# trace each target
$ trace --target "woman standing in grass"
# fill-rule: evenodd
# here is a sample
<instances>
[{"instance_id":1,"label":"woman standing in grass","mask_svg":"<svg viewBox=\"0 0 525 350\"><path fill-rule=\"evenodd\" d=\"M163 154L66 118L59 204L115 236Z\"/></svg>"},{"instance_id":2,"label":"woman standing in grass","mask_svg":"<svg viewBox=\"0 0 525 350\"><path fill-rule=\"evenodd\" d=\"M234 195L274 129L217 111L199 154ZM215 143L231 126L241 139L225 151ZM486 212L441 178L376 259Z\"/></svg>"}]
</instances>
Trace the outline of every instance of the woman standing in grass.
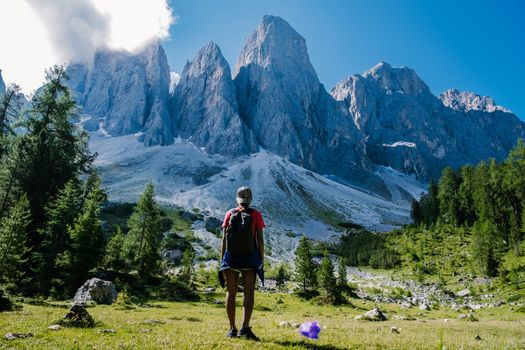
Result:
<instances>
[{"instance_id":1,"label":"woman standing in grass","mask_svg":"<svg viewBox=\"0 0 525 350\"><path fill-rule=\"evenodd\" d=\"M237 207L228 211L225 216L223 223L223 235L221 247L221 256L222 260L219 274L223 274L227 289L226 298L226 308L230 326L227 337L241 337L247 339L259 341L258 337L251 331L250 321L254 305L254 297L256 274L264 284L263 264L264 260L264 250L263 229L265 225L261 213L249 206L252 200L252 191L247 187L240 187L237 192ZM235 300L238 289L239 273L242 273L244 284L243 319L241 330L237 331L235 323Z\"/></svg>"}]
</instances>

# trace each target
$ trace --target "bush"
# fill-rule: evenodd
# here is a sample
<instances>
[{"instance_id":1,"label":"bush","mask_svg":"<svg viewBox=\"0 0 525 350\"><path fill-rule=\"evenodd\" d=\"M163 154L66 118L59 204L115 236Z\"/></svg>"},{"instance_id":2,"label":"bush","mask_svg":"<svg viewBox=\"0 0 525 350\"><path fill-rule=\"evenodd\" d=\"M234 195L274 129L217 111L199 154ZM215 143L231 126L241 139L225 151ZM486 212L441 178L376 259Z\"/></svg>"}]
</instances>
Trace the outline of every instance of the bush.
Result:
<instances>
[{"instance_id":1,"label":"bush","mask_svg":"<svg viewBox=\"0 0 525 350\"><path fill-rule=\"evenodd\" d=\"M164 216L159 220L159 224L161 228L162 232L169 231L172 227L174 222L173 221L171 218Z\"/></svg>"},{"instance_id":2,"label":"bush","mask_svg":"<svg viewBox=\"0 0 525 350\"><path fill-rule=\"evenodd\" d=\"M389 269L400 265L401 261L398 254L392 250L386 249L382 249L378 251L371 254L368 264L373 268L384 269Z\"/></svg>"},{"instance_id":3,"label":"bush","mask_svg":"<svg viewBox=\"0 0 525 350\"><path fill-rule=\"evenodd\" d=\"M173 278L167 278L162 281L157 291L157 296L162 299L172 301L197 301L200 299L198 295L184 283Z\"/></svg>"},{"instance_id":4,"label":"bush","mask_svg":"<svg viewBox=\"0 0 525 350\"><path fill-rule=\"evenodd\" d=\"M353 231L341 236L339 246L339 254L345 258L346 265L351 266L370 266L372 257L377 254L382 254L381 252L385 249L386 239L385 234L377 234L364 230L357 231ZM380 256L375 256L373 259L374 264L379 265Z\"/></svg>"},{"instance_id":5,"label":"bush","mask_svg":"<svg viewBox=\"0 0 525 350\"><path fill-rule=\"evenodd\" d=\"M0 312L7 311L12 311L15 309L15 305L10 298L6 295L5 296L3 290L0 290Z\"/></svg>"}]
</instances>

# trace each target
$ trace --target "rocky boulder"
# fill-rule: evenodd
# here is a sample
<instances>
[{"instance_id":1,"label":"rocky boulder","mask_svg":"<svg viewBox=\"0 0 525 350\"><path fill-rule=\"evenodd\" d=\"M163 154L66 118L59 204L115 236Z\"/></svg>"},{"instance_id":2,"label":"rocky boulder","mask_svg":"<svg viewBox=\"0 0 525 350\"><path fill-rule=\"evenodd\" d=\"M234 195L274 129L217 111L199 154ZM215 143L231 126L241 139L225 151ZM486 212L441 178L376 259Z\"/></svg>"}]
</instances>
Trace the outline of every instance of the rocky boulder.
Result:
<instances>
[{"instance_id":1,"label":"rocky boulder","mask_svg":"<svg viewBox=\"0 0 525 350\"><path fill-rule=\"evenodd\" d=\"M365 313L366 314L356 316L354 319L358 320L379 321L387 321L387 316L377 307Z\"/></svg>"},{"instance_id":2,"label":"rocky boulder","mask_svg":"<svg viewBox=\"0 0 525 350\"><path fill-rule=\"evenodd\" d=\"M189 222L193 222L199 219L199 217L195 214L191 212L185 211L184 211L181 215L183 219Z\"/></svg>"},{"instance_id":3,"label":"rocky boulder","mask_svg":"<svg viewBox=\"0 0 525 350\"><path fill-rule=\"evenodd\" d=\"M166 250L161 253L161 258L167 262L169 264L175 264L179 262L181 260L183 253L181 250L176 249L174 250Z\"/></svg>"},{"instance_id":4,"label":"rocky boulder","mask_svg":"<svg viewBox=\"0 0 525 350\"><path fill-rule=\"evenodd\" d=\"M210 232L214 232L221 227L222 223L222 221L214 217L206 217L204 221L206 230Z\"/></svg>"},{"instance_id":5,"label":"rocky boulder","mask_svg":"<svg viewBox=\"0 0 525 350\"><path fill-rule=\"evenodd\" d=\"M464 297L470 294L471 293L469 289L467 288L465 289L464 289L456 293L457 296L460 297Z\"/></svg>"},{"instance_id":6,"label":"rocky boulder","mask_svg":"<svg viewBox=\"0 0 525 350\"><path fill-rule=\"evenodd\" d=\"M74 304L84 305L89 302L93 301L100 304L112 304L116 299L118 294L115 285L111 282L102 280L98 278L93 278L86 281L77 291L73 300Z\"/></svg>"},{"instance_id":7,"label":"rocky boulder","mask_svg":"<svg viewBox=\"0 0 525 350\"><path fill-rule=\"evenodd\" d=\"M78 304L74 304L69 310L68 312L60 322L60 325L67 327L82 327L80 328L92 327L96 324L93 318L88 312L83 305Z\"/></svg>"}]
</instances>

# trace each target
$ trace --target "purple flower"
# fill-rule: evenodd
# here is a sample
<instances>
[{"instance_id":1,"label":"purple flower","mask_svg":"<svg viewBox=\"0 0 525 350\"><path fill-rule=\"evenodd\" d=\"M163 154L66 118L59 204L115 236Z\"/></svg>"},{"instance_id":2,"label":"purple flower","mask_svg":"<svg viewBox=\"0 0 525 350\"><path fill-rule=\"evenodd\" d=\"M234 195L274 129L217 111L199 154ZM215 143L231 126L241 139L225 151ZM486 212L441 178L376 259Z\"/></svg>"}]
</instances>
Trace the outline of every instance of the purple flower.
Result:
<instances>
[{"instance_id":1,"label":"purple flower","mask_svg":"<svg viewBox=\"0 0 525 350\"><path fill-rule=\"evenodd\" d=\"M316 320L312 322L306 322L301 325L299 329L300 334L306 337L313 339L318 339L321 329Z\"/></svg>"}]
</instances>

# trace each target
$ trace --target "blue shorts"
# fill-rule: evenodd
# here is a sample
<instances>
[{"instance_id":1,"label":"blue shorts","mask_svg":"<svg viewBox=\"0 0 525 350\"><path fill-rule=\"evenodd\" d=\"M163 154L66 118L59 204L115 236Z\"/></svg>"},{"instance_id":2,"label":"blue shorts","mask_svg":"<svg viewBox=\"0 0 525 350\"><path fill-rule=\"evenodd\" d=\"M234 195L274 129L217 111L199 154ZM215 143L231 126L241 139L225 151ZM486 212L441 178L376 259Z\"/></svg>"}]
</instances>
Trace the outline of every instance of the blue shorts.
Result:
<instances>
[{"instance_id":1,"label":"blue shorts","mask_svg":"<svg viewBox=\"0 0 525 350\"><path fill-rule=\"evenodd\" d=\"M264 269L263 265L261 261L260 255L258 250L254 250L251 254L244 256L240 257L236 257L232 256L228 250L226 250L220 266L219 271L230 269L237 271L243 270L250 269L256 270L257 274L259 277L264 287Z\"/></svg>"}]
</instances>

